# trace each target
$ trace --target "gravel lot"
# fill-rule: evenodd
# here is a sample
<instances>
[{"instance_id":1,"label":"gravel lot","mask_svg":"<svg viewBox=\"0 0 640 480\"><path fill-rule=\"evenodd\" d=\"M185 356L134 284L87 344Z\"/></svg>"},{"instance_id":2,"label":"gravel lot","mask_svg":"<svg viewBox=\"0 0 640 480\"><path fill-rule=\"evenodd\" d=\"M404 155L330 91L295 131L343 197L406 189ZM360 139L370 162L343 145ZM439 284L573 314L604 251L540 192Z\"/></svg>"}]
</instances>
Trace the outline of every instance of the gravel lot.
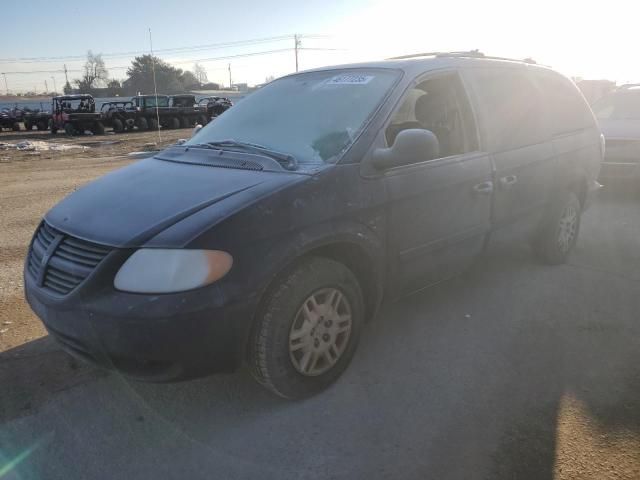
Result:
<instances>
[{"instance_id":1,"label":"gravel lot","mask_svg":"<svg viewBox=\"0 0 640 480\"><path fill-rule=\"evenodd\" d=\"M0 152L0 447L0 477L9 479L144 478L378 479L640 479L640 201L621 192L606 192L585 215L577 250L568 265L548 268L534 262L526 245L495 245L477 265L460 277L386 307L366 328L353 364L333 388L314 398L293 404L273 397L254 383L245 372L171 385L141 384L79 364L60 351L48 337L22 298L22 263L29 239L42 214L67 193L93 178L131 161L118 155L156 141L151 134L119 135L120 144L93 147L87 152L32 155ZM165 142L186 136L186 131L175 131ZM15 462L4 477L3 463Z\"/></svg>"}]
</instances>

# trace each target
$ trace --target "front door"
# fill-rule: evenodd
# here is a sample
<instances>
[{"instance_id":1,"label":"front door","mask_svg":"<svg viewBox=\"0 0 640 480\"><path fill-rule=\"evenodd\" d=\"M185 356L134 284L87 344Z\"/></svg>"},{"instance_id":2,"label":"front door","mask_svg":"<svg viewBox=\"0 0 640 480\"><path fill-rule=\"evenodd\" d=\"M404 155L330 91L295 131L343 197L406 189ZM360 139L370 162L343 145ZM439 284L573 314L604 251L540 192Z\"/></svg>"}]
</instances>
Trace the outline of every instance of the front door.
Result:
<instances>
[{"instance_id":1,"label":"front door","mask_svg":"<svg viewBox=\"0 0 640 480\"><path fill-rule=\"evenodd\" d=\"M451 277L462 270L481 252L486 234L490 227L490 214L493 185L491 177L491 164L489 155L479 149L475 122L464 87L457 72L446 72L419 79L407 93L385 130L387 145L392 146L397 134L405 128L420 128L432 131L439 140L440 152L438 158L390 169L383 174L388 196L388 245L391 262L391 288L396 294L410 292Z\"/></svg>"}]
</instances>

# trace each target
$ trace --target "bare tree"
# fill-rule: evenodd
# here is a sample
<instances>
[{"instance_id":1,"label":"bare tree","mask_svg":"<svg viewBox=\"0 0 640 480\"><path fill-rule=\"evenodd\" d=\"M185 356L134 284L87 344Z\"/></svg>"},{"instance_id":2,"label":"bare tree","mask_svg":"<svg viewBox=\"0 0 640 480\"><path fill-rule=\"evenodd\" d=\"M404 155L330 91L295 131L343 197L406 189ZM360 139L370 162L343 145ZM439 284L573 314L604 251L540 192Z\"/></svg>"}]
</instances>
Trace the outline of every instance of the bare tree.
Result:
<instances>
[{"instance_id":1,"label":"bare tree","mask_svg":"<svg viewBox=\"0 0 640 480\"><path fill-rule=\"evenodd\" d=\"M201 85L208 82L207 72L205 68L198 63L195 63L193 68L193 72L196 78L200 85Z\"/></svg>"},{"instance_id":2,"label":"bare tree","mask_svg":"<svg viewBox=\"0 0 640 480\"><path fill-rule=\"evenodd\" d=\"M90 49L87 54L87 60L84 65L82 78L78 79L74 81L81 92L85 91L89 91L101 84L105 84L108 80L108 72L101 54L94 55Z\"/></svg>"}]
</instances>

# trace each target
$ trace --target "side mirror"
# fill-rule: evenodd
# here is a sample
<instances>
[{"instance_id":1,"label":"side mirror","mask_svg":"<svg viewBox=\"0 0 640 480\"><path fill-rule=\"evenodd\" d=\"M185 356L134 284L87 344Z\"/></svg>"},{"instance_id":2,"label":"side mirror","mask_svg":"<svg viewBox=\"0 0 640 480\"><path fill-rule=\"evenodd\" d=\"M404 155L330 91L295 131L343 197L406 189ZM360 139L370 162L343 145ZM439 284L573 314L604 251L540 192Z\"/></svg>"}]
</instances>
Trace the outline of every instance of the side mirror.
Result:
<instances>
[{"instance_id":1,"label":"side mirror","mask_svg":"<svg viewBox=\"0 0 640 480\"><path fill-rule=\"evenodd\" d=\"M385 169L417 163L435 159L440 157L439 142L435 134L429 130L419 129L407 129L398 133L393 144L390 148L382 148L376 149L373 153L372 162L377 169Z\"/></svg>"}]
</instances>

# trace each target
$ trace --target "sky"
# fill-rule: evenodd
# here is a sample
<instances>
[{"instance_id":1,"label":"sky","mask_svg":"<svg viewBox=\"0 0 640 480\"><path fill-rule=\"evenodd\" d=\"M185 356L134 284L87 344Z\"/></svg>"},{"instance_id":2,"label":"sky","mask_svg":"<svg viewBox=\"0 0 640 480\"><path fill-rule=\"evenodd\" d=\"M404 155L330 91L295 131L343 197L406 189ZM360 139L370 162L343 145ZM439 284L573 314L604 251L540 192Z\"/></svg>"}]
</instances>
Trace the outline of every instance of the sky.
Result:
<instances>
[{"instance_id":1,"label":"sky","mask_svg":"<svg viewBox=\"0 0 640 480\"><path fill-rule=\"evenodd\" d=\"M495 0L465 0L434 2L414 0L250 0L230 2L147 1L57 2L53 8L50 1L31 0L27 2L6 2L0 8L1 25L0 62L0 91L4 94L6 77L9 92L41 91L55 87L60 91L65 81L62 65L67 64L70 80L79 77L86 52L102 53L111 78L124 79L133 55L150 52L149 28L157 56L183 69L192 69L196 59L207 71L209 81L229 85L229 63L233 83L259 84L271 76L277 77L295 71L294 34L300 34L299 70L321 66L386 58L409 53L479 49L486 54L516 58L530 57L573 77L614 80L619 83L640 82L640 63L636 46L640 8L634 1L593 2L568 0L503 1Z\"/></svg>"}]
</instances>

